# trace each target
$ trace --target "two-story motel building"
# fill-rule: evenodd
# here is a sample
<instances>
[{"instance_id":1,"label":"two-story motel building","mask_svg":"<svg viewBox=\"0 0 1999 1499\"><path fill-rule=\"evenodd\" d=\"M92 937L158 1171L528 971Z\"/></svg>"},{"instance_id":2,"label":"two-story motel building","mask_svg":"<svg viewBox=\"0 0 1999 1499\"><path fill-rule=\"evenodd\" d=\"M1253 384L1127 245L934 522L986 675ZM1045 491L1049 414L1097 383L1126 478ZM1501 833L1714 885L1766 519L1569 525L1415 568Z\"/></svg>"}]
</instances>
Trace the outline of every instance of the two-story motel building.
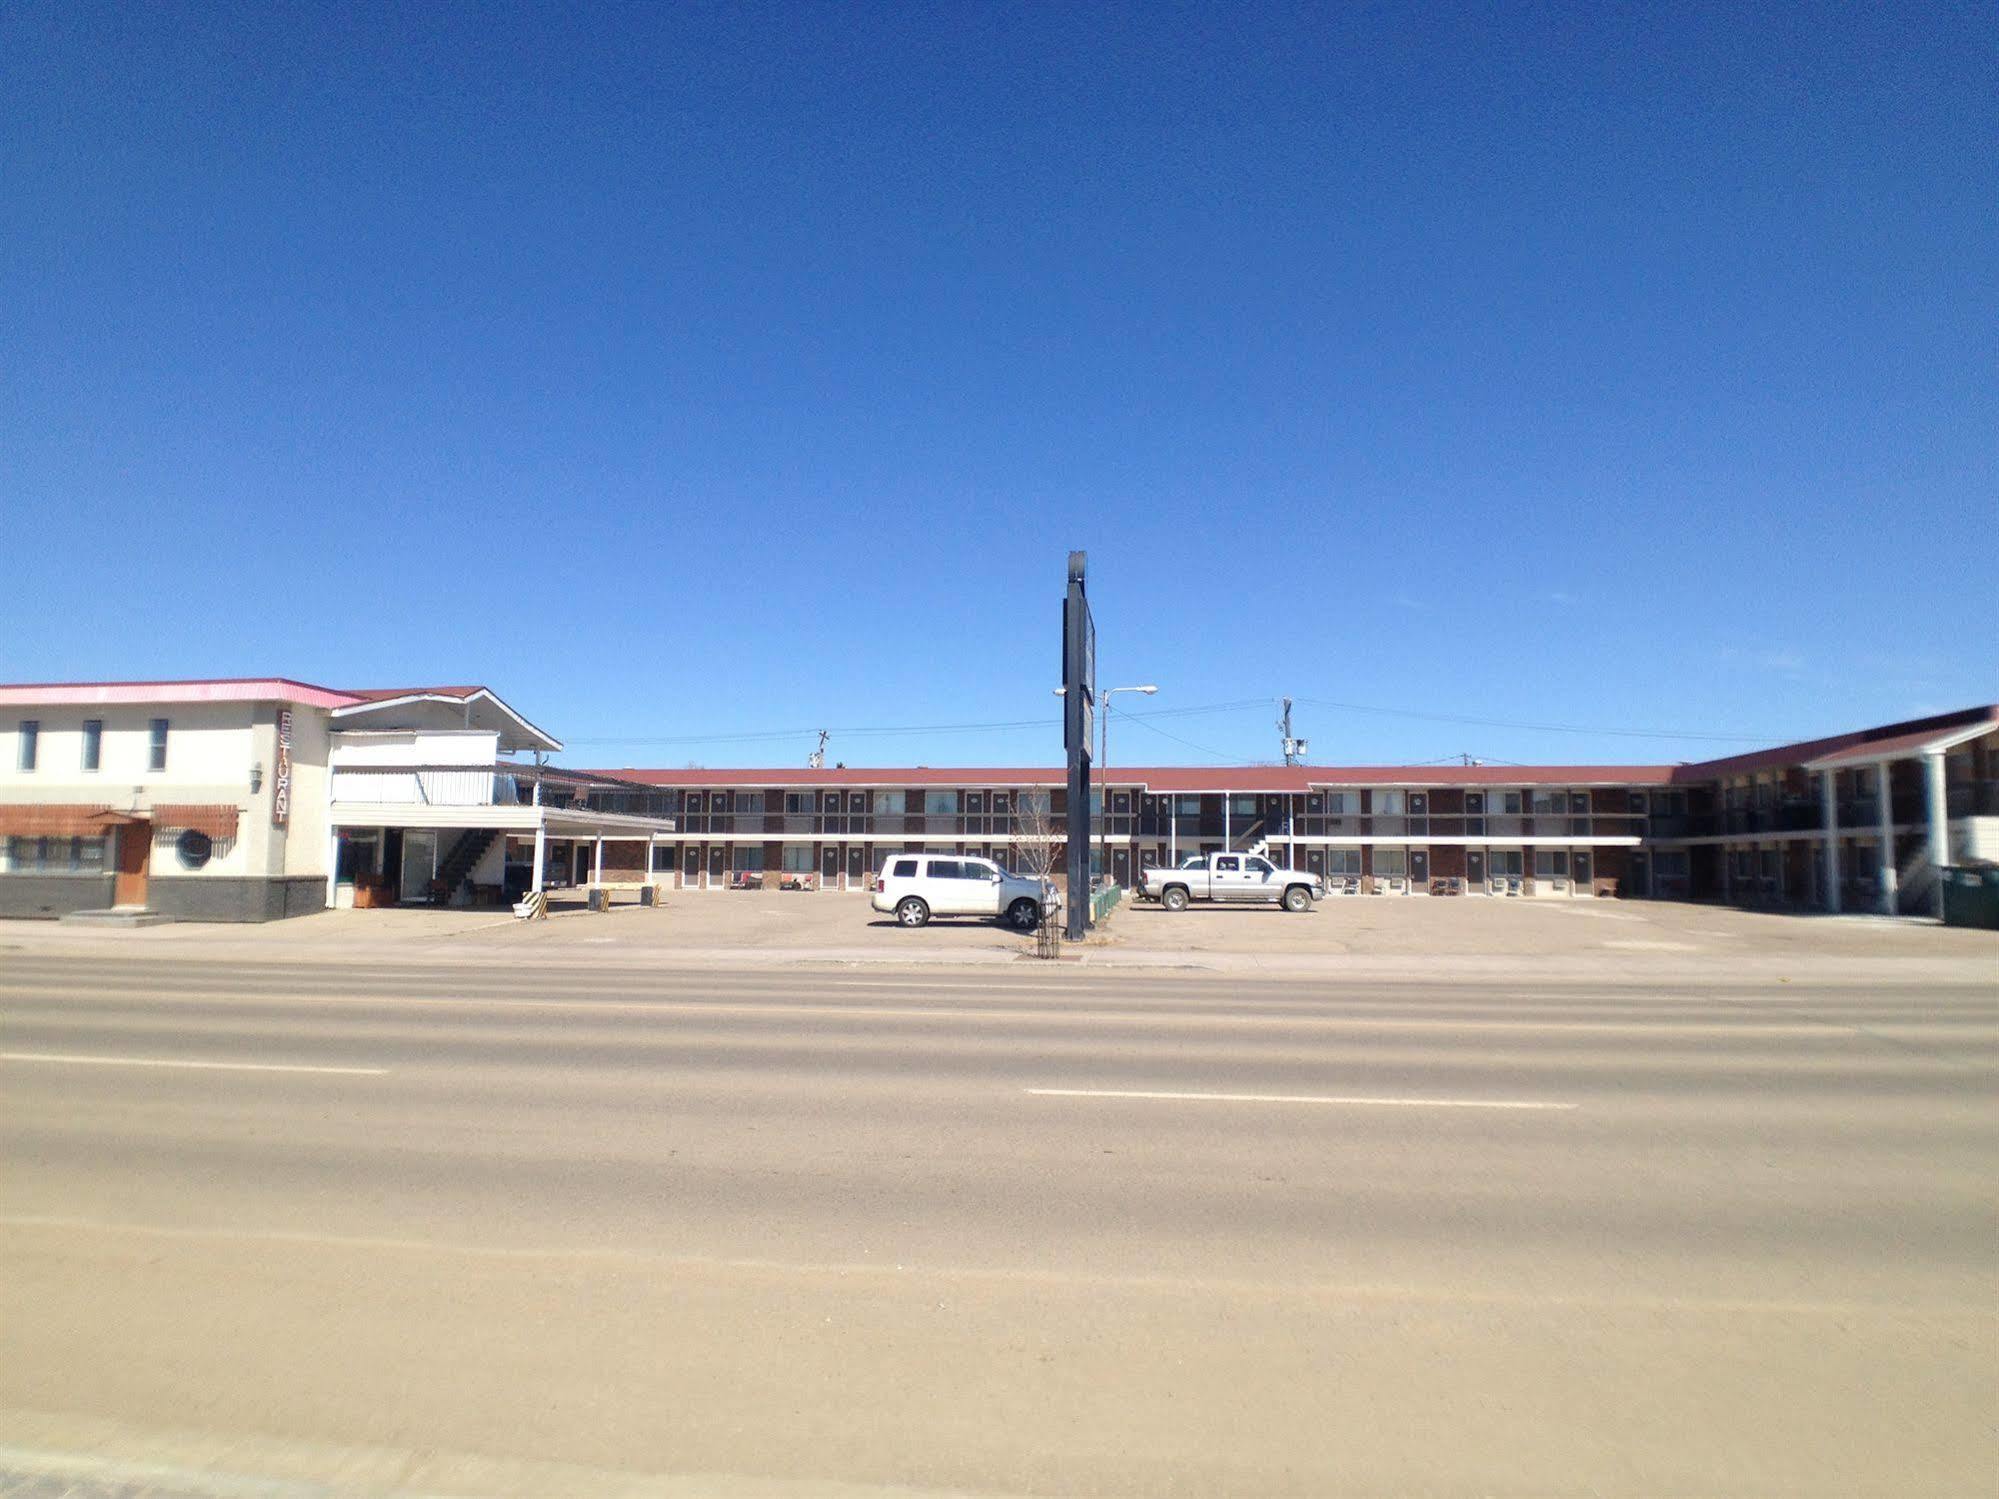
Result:
<instances>
[{"instance_id":1,"label":"two-story motel building","mask_svg":"<svg viewBox=\"0 0 1999 1499\"><path fill-rule=\"evenodd\" d=\"M1640 896L1852 911L1930 911L1938 900L1940 864L1999 859L1999 707L1985 706L1696 764L1519 766L1106 767L1099 780L1092 859L1120 883L1186 853L1262 845L1296 866L1325 875L1335 893L1366 895ZM889 853L912 847L971 853L1018 865L1024 837L1064 817L1064 773L1059 769L820 769L814 770L625 769L596 775L649 790L605 789L602 802L673 819L678 830L654 846L654 876L688 888L725 888L756 872L826 888L861 886Z\"/></svg>"},{"instance_id":2,"label":"two-story motel building","mask_svg":"<svg viewBox=\"0 0 1999 1499\"><path fill-rule=\"evenodd\" d=\"M1059 869L1065 781L1060 768L560 770L547 762L562 746L485 687L336 690L284 679L0 686L0 915L40 916L138 906L184 919L261 920L340 904L501 902L531 888L599 882L723 890L754 875L812 889L862 888L887 855L911 847L979 854L1019 866L1029 845L1049 846ZM1673 897L1803 909L1930 912L1938 899L1940 865L1999 859L1999 706L1984 706L1705 762L1683 765L1108 767L1101 773L1093 856L1118 881L1191 852L1262 846L1352 896Z\"/></svg>"}]
</instances>

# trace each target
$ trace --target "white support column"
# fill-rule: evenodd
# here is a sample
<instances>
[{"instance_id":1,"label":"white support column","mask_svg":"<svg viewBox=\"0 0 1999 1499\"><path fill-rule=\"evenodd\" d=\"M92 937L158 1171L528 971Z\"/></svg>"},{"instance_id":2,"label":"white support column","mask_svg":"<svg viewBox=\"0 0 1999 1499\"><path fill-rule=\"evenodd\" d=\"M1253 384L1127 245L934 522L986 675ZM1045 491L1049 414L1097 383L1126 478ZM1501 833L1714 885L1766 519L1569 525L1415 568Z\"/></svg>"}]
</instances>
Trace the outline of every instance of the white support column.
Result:
<instances>
[{"instance_id":1,"label":"white support column","mask_svg":"<svg viewBox=\"0 0 1999 1499\"><path fill-rule=\"evenodd\" d=\"M1877 896L1881 915L1894 915L1897 909L1897 871L1891 789L1890 762L1882 761L1876 767L1877 795L1877 855L1878 859Z\"/></svg>"},{"instance_id":2,"label":"white support column","mask_svg":"<svg viewBox=\"0 0 1999 1499\"><path fill-rule=\"evenodd\" d=\"M532 867L531 890L539 891L544 888L546 852L546 827L538 823L535 829Z\"/></svg>"},{"instance_id":3,"label":"white support column","mask_svg":"<svg viewBox=\"0 0 1999 1499\"><path fill-rule=\"evenodd\" d=\"M1296 869L1296 793L1290 793L1287 798L1288 813L1287 818L1287 866Z\"/></svg>"},{"instance_id":4,"label":"white support column","mask_svg":"<svg viewBox=\"0 0 1999 1499\"><path fill-rule=\"evenodd\" d=\"M1823 894L1826 911L1836 914L1841 911L1841 877L1836 795L1836 772L1828 769L1821 772L1822 807L1825 853L1821 866L1827 887Z\"/></svg>"},{"instance_id":5,"label":"white support column","mask_svg":"<svg viewBox=\"0 0 1999 1499\"><path fill-rule=\"evenodd\" d=\"M1943 871L1949 861L1949 826L1948 822L1944 755L1939 751L1924 754L1925 793L1930 861L1935 869L1936 881L1933 905L1935 915L1942 919L1944 898Z\"/></svg>"},{"instance_id":6,"label":"white support column","mask_svg":"<svg viewBox=\"0 0 1999 1499\"><path fill-rule=\"evenodd\" d=\"M603 881L603 862L604 840L601 835L595 839L594 847L593 868L592 883L601 885Z\"/></svg>"},{"instance_id":7,"label":"white support column","mask_svg":"<svg viewBox=\"0 0 1999 1499\"><path fill-rule=\"evenodd\" d=\"M1725 903L1733 904L1733 847L1725 841L1719 846L1722 896Z\"/></svg>"},{"instance_id":8,"label":"white support column","mask_svg":"<svg viewBox=\"0 0 1999 1499\"><path fill-rule=\"evenodd\" d=\"M1177 795L1169 799L1169 864L1173 867L1178 867L1179 857L1177 830L1177 803L1178 799Z\"/></svg>"},{"instance_id":9,"label":"white support column","mask_svg":"<svg viewBox=\"0 0 1999 1499\"><path fill-rule=\"evenodd\" d=\"M335 906L336 900L338 869L339 832L329 819L326 846L326 907L330 909Z\"/></svg>"},{"instance_id":10,"label":"white support column","mask_svg":"<svg viewBox=\"0 0 1999 1499\"><path fill-rule=\"evenodd\" d=\"M1232 798L1229 793L1223 792L1224 810L1224 851L1232 851Z\"/></svg>"}]
</instances>

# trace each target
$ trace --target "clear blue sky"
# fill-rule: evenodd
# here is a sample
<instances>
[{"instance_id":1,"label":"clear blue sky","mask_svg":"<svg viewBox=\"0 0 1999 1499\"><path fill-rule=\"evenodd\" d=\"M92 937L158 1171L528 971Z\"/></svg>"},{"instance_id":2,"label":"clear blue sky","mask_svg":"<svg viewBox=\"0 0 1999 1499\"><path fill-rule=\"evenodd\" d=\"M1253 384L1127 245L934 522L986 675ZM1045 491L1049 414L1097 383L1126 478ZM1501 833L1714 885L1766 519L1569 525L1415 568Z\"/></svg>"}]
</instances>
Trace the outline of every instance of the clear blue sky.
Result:
<instances>
[{"instance_id":1,"label":"clear blue sky","mask_svg":"<svg viewBox=\"0 0 1999 1499\"><path fill-rule=\"evenodd\" d=\"M1999 22L1990 6L481 6L94 6L63 1L0 11L0 680L282 673L337 685L484 680L567 739L574 764L801 763L811 737L719 743L724 733L1047 720L1049 728L834 737L848 764L1052 761L1064 553L1090 550L1104 682L1158 681L1157 711L1249 703L1120 729L1114 762L1271 758L1275 696L1293 694L1316 760L1701 758L1729 744L1458 724L1321 706L1335 702L1504 721L1795 737L1994 698L1999 468Z\"/></svg>"}]
</instances>

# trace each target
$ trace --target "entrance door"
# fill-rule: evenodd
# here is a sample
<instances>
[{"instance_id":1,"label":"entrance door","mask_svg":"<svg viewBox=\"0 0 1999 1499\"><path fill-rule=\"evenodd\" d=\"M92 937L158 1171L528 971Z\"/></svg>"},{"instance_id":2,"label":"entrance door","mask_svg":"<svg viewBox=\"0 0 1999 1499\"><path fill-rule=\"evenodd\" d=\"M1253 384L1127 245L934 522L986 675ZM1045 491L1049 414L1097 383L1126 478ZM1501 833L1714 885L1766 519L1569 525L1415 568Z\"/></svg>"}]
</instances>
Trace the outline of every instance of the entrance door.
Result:
<instances>
[{"instance_id":1,"label":"entrance door","mask_svg":"<svg viewBox=\"0 0 1999 1499\"><path fill-rule=\"evenodd\" d=\"M1572 855L1572 890L1576 895L1589 895L1593 892L1592 869L1592 858L1589 852L1579 851Z\"/></svg>"},{"instance_id":2,"label":"entrance door","mask_svg":"<svg viewBox=\"0 0 1999 1499\"><path fill-rule=\"evenodd\" d=\"M400 899L407 901L428 900L429 886L435 874L437 834L423 830L407 830L403 836L400 881Z\"/></svg>"},{"instance_id":3,"label":"entrance door","mask_svg":"<svg viewBox=\"0 0 1999 1499\"><path fill-rule=\"evenodd\" d=\"M1412 890L1420 892L1428 890L1429 866L1427 849L1411 849L1409 853L1409 865Z\"/></svg>"},{"instance_id":4,"label":"entrance door","mask_svg":"<svg viewBox=\"0 0 1999 1499\"><path fill-rule=\"evenodd\" d=\"M700 870L700 856L698 848L690 846L684 849L682 888L691 887L698 883Z\"/></svg>"},{"instance_id":5,"label":"entrance door","mask_svg":"<svg viewBox=\"0 0 1999 1499\"><path fill-rule=\"evenodd\" d=\"M1120 847L1112 850L1112 879L1118 886L1129 888L1131 884L1130 871L1130 856L1128 850Z\"/></svg>"},{"instance_id":6,"label":"entrance door","mask_svg":"<svg viewBox=\"0 0 1999 1499\"><path fill-rule=\"evenodd\" d=\"M114 880L114 905L142 907L146 905L153 829L151 822L139 821L126 824L119 829L117 835L117 862Z\"/></svg>"},{"instance_id":7,"label":"entrance door","mask_svg":"<svg viewBox=\"0 0 1999 1499\"><path fill-rule=\"evenodd\" d=\"M1485 855L1483 849L1467 849L1466 854L1466 880L1468 888L1485 885Z\"/></svg>"},{"instance_id":8,"label":"entrance door","mask_svg":"<svg viewBox=\"0 0 1999 1499\"><path fill-rule=\"evenodd\" d=\"M725 846L716 845L709 848L709 877L712 883L722 883L726 881L727 869L727 850Z\"/></svg>"},{"instance_id":9,"label":"entrance door","mask_svg":"<svg viewBox=\"0 0 1999 1499\"><path fill-rule=\"evenodd\" d=\"M846 853L848 878L850 885L860 885L866 882L866 870L865 849L860 846L849 846Z\"/></svg>"},{"instance_id":10,"label":"entrance door","mask_svg":"<svg viewBox=\"0 0 1999 1499\"><path fill-rule=\"evenodd\" d=\"M836 846L828 845L823 849L821 862L822 884L829 888L839 879L839 853Z\"/></svg>"}]
</instances>

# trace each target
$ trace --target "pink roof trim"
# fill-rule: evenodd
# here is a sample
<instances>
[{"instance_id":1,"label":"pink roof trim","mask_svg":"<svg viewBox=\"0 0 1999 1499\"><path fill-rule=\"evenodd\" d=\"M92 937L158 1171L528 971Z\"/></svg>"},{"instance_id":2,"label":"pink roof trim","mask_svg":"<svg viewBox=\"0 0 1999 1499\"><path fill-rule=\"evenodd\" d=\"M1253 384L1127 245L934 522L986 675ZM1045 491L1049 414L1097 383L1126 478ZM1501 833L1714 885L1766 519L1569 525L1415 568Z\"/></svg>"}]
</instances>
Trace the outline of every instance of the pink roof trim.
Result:
<instances>
[{"instance_id":1,"label":"pink roof trim","mask_svg":"<svg viewBox=\"0 0 1999 1499\"><path fill-rule=\"evenodd\" d=\"M0 684L0 705L92 705L282 701L329 708L347 706L358 700L350 694L285 678L240 678L133 682Z\"/></svg>"}]
</instances>

